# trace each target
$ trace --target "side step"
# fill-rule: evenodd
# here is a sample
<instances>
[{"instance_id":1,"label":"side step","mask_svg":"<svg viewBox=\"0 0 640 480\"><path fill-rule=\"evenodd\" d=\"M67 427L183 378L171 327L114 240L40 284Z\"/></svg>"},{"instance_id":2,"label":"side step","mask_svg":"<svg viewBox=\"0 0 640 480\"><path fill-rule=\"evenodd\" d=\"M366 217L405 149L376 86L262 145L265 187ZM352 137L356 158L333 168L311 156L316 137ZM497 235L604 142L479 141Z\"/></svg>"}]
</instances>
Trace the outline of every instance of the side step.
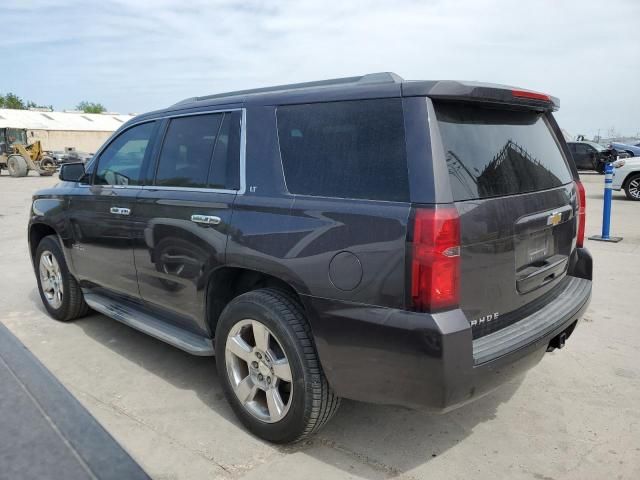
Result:
<instances>
[{"instance_id":1,"label":"side step","mask_svg":"<svg viewBox=\"0 0 640 480\"><path fill-rule=\"evenodd\" d=\"M113 299L94 293L85 292L84 297L87 304L93 309L116 320L176 347L188 353L199 356L214 356L214 349L212 340L167 323L130 306L120 303Z\"/></svg>"}]
</instances>

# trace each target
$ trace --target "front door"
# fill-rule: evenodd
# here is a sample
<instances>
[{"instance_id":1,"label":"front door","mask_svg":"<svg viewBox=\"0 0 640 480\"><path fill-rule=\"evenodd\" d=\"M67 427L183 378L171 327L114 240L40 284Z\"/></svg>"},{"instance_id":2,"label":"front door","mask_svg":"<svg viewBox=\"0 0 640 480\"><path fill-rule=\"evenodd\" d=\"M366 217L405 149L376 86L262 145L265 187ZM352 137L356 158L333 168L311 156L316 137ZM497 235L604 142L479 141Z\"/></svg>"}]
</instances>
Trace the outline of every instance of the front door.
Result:
<instances>
[{"instance_id":1,"label":"front door","mask_svg":"<svg viewBox=\"0 0 640 480\"><path fill-rule=\"evenodd\" d=\"M596 151L589 146L585 144L576 144L576 152L574 156L575 161L577 168L584 169L590 169L594 168L593 153L591 153Z\"/></svg>"},{"instance_id":2,"label":"front door","mask_svg":"<svg viewBox=\"0 0 640 480\"><path fill-rule=\"evenodd\" d=\"M131 127L118 135L99 153L94 173L85 185L81 184L70 200L69 215L73 233L72 258L79 280L84 288L98 287L109 292L133 298L139 298L132 246L132 214L134 210L136 196L140 193L145 162L149 161L157 122L148 122Z\"/></svg>"},{"instance_id":3,"label":"front door","mask_svg":"<svg viewBox=\"0 0 640 480\"><path fill-rule=\"evenodd\" d=\"M240 146L242 110L233 110L171 118L163 124L164 136L155 171L149 185L145 186L138 197L134 217L134 251L141 297L151 307L158 308L163 317L183 327L201 333L208 333L205 318L207 279L212 271L224 264L226 245L234 200L240 188Z\"/></svg>"}]
</instances>

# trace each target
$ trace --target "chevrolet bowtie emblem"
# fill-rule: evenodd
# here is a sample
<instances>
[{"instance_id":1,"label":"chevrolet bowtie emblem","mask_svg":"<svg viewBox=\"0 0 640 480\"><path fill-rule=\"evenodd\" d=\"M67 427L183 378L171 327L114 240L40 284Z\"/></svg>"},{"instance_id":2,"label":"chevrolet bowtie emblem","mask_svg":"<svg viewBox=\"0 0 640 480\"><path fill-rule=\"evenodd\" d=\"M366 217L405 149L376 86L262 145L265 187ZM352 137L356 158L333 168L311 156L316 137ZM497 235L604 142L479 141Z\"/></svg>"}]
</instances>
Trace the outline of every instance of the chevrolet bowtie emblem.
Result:
<instances>
[{"instance_id":1,"label":"chevrolet bowtie emblem","mask_svg":"<svg viewBox=\"0 0 640 480\"><path fill-rule=\"evenodd\" d=\"M561 221L562 217L562 214L558 212L553 212L547 219L547 225L550 225L554 226L558 225Z\"/></svg>"}]
</instances>

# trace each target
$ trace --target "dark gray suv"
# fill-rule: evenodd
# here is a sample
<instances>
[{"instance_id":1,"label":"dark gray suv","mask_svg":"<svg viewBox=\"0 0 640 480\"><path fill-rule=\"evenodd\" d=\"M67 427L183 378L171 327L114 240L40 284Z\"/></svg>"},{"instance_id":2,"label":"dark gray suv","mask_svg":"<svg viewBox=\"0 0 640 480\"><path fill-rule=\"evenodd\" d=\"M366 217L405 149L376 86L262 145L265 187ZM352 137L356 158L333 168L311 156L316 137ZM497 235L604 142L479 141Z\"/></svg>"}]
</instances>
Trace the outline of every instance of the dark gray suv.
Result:
<instances>
[{"instance_id":1,"label":"dark gray suv","mask_svg":"<svg viewBox=\"0 0 640 480\"><path fill-rule=\"evenodd\" d=\"M448 81L404 81L395 74L386 73L191 98L165 109L136 117L116 131L88 164L64 164L59 185L34 195L28 237L42 302L54 318L68 322L93 309L195 355L215 355L218 373L228 400L243 424L258 436L276 442L296 441L316 431L337 411L340 397L444 412L478 397L537 363L546 351L564 346L589 302L593 261L584 247L585 194L552 113L559 101L544 94L504 86Z\"/></svg>"}]
</instances>

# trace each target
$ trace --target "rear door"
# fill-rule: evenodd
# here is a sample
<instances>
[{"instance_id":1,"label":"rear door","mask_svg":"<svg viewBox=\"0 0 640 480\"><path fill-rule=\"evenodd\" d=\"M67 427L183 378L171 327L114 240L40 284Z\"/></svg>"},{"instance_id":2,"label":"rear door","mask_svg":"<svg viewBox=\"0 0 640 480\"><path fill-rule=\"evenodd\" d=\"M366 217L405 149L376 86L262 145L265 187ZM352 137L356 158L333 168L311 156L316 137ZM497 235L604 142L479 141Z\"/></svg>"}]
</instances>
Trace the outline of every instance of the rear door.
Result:
<instances>
[{"instance_id":1,"label":"rear door","mask_svg":"<svg viewBox=\"0 0 640 480\"><path fill-rule=\"evenodd\" d=\"M134 218L134 250L140 293L144 301L160 310L168 320L200 333L206 332L204 309L208 274L225 262L225 251L234 200L241 187L241 137L242 109L179 116L166 120L163 129L164 135L156 166L150 174L150 179L138 195Z\"/></svg>"},{"instance_id":2,"label":"rear door","mask_svg":"<svg viewBox=\"0 0 640 480\"><path fill-rule=\"evenodd\" d=\"M570 167L552 130L549 113L531 110L490 107L475 103L436 101L434 105L440 134L444 148L453 198L460 215L462 251L460 304L471 323L474 339L515 322L528 315L561 290L571 253L575 247L576 227L576 192Z\"/></svg>"}]
</instances>

